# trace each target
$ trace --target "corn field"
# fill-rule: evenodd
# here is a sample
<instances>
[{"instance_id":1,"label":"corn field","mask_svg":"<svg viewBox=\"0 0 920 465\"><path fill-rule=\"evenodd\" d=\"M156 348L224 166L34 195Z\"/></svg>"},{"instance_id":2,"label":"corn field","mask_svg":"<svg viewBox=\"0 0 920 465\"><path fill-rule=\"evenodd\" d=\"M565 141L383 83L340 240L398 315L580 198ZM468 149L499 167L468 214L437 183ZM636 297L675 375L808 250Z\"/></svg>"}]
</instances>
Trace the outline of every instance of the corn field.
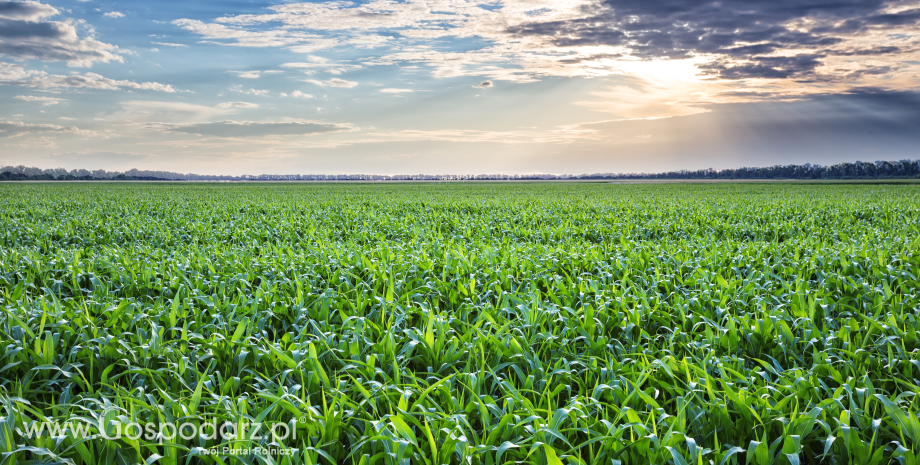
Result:
<instances>
[{"instance_id":1,"label":"corn field","mask_svg":"<svg viewBox=\"0 0 920 465\"><path fill-rule=\"evenodd\" d=\"M427 464L873 464L920 465L920 185L523 183L517 184L235 184L57 183L0 186L0 463L5 464ZM231 435L147 436L139 430L183 423L220 426ZM291 432L281 440L266 430ZM71 425L52 432L50 423Z\"/></svg>"}]
</instances>

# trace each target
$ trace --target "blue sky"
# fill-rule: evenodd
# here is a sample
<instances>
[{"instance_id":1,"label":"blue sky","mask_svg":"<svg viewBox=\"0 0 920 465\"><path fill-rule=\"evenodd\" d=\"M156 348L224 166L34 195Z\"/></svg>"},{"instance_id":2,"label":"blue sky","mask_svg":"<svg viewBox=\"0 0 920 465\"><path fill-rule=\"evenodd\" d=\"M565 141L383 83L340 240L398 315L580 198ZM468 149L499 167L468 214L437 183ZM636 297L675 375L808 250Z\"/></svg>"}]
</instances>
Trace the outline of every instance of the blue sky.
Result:
<instances>
[{"instance_id":1,"label":"blue sky","mask_svg":"<svg viewBox=\"0 0 920 465\"><path fill-rule=\"evenodd\" d=\"M726 0L719 2L680 0L451 1L209 2L4 1L0 0L0 164L118 170L133 168L216 174L306 173L565 173L654 171L794 163L916 158L920 145L920 33L920 2L865 0Z\"/></svg>"}]
</instances>

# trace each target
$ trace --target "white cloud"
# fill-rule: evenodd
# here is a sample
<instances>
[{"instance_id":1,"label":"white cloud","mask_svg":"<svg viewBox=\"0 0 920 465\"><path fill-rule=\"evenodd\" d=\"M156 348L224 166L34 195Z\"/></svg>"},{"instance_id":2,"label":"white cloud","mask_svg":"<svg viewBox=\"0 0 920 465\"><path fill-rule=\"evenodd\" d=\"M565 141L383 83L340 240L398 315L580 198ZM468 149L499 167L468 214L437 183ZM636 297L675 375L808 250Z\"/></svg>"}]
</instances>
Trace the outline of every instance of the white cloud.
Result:
<instances>
[{"instance_id":1,"label":"white cloud","mask_svg":"<svg viewBox=\"0 0 920 465\"><path fill-rule=\"evenodd\" d=\"M598 7L596 0L567 0L563 2L553 2L553 9L543 8L529 0L511 0L500 4L499 9L475 0L455 0L447 2L372 0L361 4L340 1L289 3L270 6L266 14L226 16L209 23L187 19L176 20L175 24L210 39L228 40L224 45L283 46L299 53L307 53L332 47L369 48L389 47L382 57L364 63L370 65L412 62L433 64L441 69L439 77L454 74L523 81L532 80L534 74L561 75L566 67L557 64L558 48L527 37L513 37L508 28L535 20L534 11L539 11L539 21L578 19L587 16L587 10ZM490 43L484 49L467 52L441 51L430 41L442 38L469 38L476 37ZM333 73L340 73L352 68L314 62L310 63L288 63L288 67L327 68Z\"/></svg>"},{"instance_id":2,"label":"white cloud","mask_svg":"<svg viewBox=\"0 0 920 465\"><path fill-rule=\"evenodd\" d=\"M298 98L304 98L308 99L313 98L313 95L304 93L298 90L296 90L291 93L291 97Z\"/></svg>"},{"instance_id":3,"label":"white cloud","mask_svg":"<svg viewBox=\"0 0 920 465\"><path fill-rule=\"evenodd\" d=\"M242 78L251 79L258 79L260 76L261 72L259 71L239 71L235 72L232 73L236 74L238 77Z\"/></svg>"},{"instance_id":4,"label":"white cloud","mask_svg":"<svg viewBox=\"0 0 920 465\"><path fill-rule=\"evenodd\" d=\"M99 135L94 131L82 130L74 126L67 127L53 124L41 124L25 123L17 121L7 121L0 118L0 138L6 138L15 137L27 134L51 132L54 133L63 133L84 136Z\"/></svg>"},{"instance_id":5,"label":"white cloud","mask_svg":"<svg viewBox=\"0 0 920 465\"><path fill-rule=\"evenodd\" d=\"M174 47L188 47L188 45L184 44L175 43L159 42L151 42L151 44L163 46Z\"/></svg>"},{"instance_id":6,"label":"white cloud","mask_svg":"<svg viewBox=\"0 0 920 465\"><path fill-rule=\"evenodd\" d=\"M358 85L358 83L353 81L349 81L337 78L333 78L326 81L311 80L307 80L303 81L309 83L321 86L325 86L345 88L352 88Z\"/></svg>"},{"instance_id":7,"label":"white cloud","mask_svg":"<svg viewBox=\"0 0 920 465\"><path fill-rule=\"evenodd\" d=\"M108 90L128 89L160 91L170 93L176 92L175 88L169 85L153 82L144 82L140 83L126 80L113 80L94 73L87 73L83 74L75 73L68 75L49 75L33 72L22 76L18 79L0 79L1 85L8 85L39 88L86 88ZM0 78L4 76L0 66Z\"/></svg>"},{"instance_id":8,"label":"white cloud","mask_svg":"<svg viewBox=\"0 0 920 465\"><path fill-rule=\"evenodd\" d=\"M220 43L226 45L234 45L256 47L265 47L290 45L305 41L312 38L319 38L315 35L291 31L272 30L266 31L249 31L241 29L228 27L220 24L206 23L197 20L185 19L181 19L171 22L175 25L203 36L209 39L223 40L227 39L237 41L232 43Z\"/></svg>"},{"instance_id":9,"label":"white cloud","mask_svg":"<svg viewBox=\"0 0 920 465\"><path fill-rule=\"evenodd\" d=\"M352 131L356 129L352 124L327 123L311 121L292 120L277 122L225 121L193 123L189 124L158 124L149 126L161 132L183 133L211 137L272 137L295 136L306 136L325 133Z\"/></svg>"},{"instance_id":10,"label":"white cloud","mask_svg":"<svg viewBox=\"0 0 920 465\"><path fill-rule=\"evenodd\" d=\"M112 121L139 122L160 122L164 121L175 122L190 122L206 120L231 113L236 109L230 108L220 108L181 102L149 101L135 100L121 102L122 111L116 112L107 118Z\"/></svg>"},{"instance_id":11,"label":"white cloud","mask_svg":"<svg viewBox=\"0 0 920 465\"><path fill-rule=\"evenodd\" d=\"M244 94L259 96L266 96L271 92L268 90L248 89L244 89L240 86L236 86L229 90L233 90L232 91Z\"/></svg>"},{"instance_id":12,"label":"white cloud","mask_svg":"<svg viewBox=\"0 0 920 465\"><path fill-rule=\"evenodd\" d=\"M216 105L218 106L215 107L223 109L238 108L247 109L258 108L259 105L246 102L227 102Z\"/></svg>"},{"instance_id":13,"label":"white cloud","mask_svg":"<svg viewBox=\"0 0 920 465\"><path fill-rule=\"evenodd\" d=\"M325 58L314 56L307 56L309 62L299 62L285 63L280 66L288 68L304 69L306 74L312 74L316 71L323 71L331 74L338 75L350 71L360 69L364 66L353 64L349 64L338 62L331 62Z\"/></svg>"},{"instance_id":14,"label":"white cloud","mask_svg":"<svg viewBox=\"0 0 920 465\"><path fill-rule=\"evenodd\" d=\"M407 93L414 92L414 90L412 89L389 88L388 88L380 89L381 94L382 93L393 93L391 94Z\"/></svg>"},{"instance_id":15,"label":"white cloud","mask_svg":"<svg viewBox=\"0 0 920 465\"><path fill-rule=\"evenodd\" d=\"M3 144L9 147L32 148L37 148L54 149L59 148L55 141L54 137L42 136L40 137L28 139L20 143L12 144Z\"/></svg>"},{"instance_id":16,"label":"white cloud","mask_svg":"<svg viewBox=\"0 0 920 465\"><path fill-rule=\"evenodd\" d=\"M112 18L122 18L126 16L125 14L120 12L114 11L110 12L108 12L102 15L105 17Z\"/></svg>"},{"instance_id":17,"label":"white cloud","mask_svg":"<svg viewBox=\"0 0 920 465\"><path fill-rule=\"evenodd\" d=\"M550 130L524 129L505 131L472 130L466 129L414 130L406 130L387 132L372 132L344 141L335 141L342 145L403 141L407 142L422 141L433 141L467 143L477 143L486 142L506 144L561 143L569 143L577 141L597 138L597 131L590 129L582 129L574 130L570 127L561 126Z\"/></svg>"},{"instance_id":18,"label":"white cloud","mask_svg":"<svg viewBox=\"0 0 920 465\"><path fill-rule=\"evenodd\" d=\"M29 102L40 102L43 106L54 105L58 104L63 101L67 101L65 99L43 96L22 95L14 97L17 99Z\"/></svg>"},{"instance_id":19,"label":"white cloud","mask_svg":"<svg viewBox=\"0 0 920 465\"><path fill-rule=\"evenodd\" d=\"M23 66L18 64L4 62L0 61L0 83L7 81L12 81L22 79L28 76L36 73L37 72L25 70Z\"/></svg>"}]
</instances>

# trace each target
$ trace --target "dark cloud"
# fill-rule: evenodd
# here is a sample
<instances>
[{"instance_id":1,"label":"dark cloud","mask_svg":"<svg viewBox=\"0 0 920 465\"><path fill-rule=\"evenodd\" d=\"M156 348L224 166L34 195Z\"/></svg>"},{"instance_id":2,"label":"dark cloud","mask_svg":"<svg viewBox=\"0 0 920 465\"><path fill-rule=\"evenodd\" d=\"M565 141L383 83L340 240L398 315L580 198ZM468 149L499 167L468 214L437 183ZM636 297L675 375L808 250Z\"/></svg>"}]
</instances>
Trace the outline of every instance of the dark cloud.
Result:
<instances>
[{"instance_id":1,"label":"dark cloud","mask_svg":"<svg viewBox=\"0 0 920 465\"><path fill-rule=\"evenodd\" d=\"M771 57L759 56L751 57L749 61L741 64L733 64L722 61L699 66L704 74L715 75L723 79L769 78L774 79L796 78L804 79L810 76L816 67L822 63L818 60L825 55L798 55L790 57Z\"/></svg>"},{"instance_id":2,"label":"dark cloud","mask_svg":"<svg viewBox=\"0 0 920 465\"><path fill-rule=\"evenodd\" d=\"M377 12L358 10L355 14L355 16L362 18L378 19L383 18L392 18L396 17L396 13L382 12Z\"/></svg>"},{"instance_id":3,"label":"dark cloud","mask_svg":"<svg viewBox=\"0 0 920 465\"><path fill-rule=\"evenodd\" d=\"M915 24L920 18L920 8L916 8L910 10L902 11L896 14L885 14L872 16L866 20L867 24L878 25L895 26Z\"/></svg>"},{"instance_id":4,"label":"dark cloud","mask_svg":"<svg viewBox=\"0 0 920 465\"><path fill-rule=\"evenodd\" d=\"M64 23L56 22L33 22L0 18L0 39L11 39L48 38L58 40L76 39L75 32L72 27Z\"/></svg>"},{"instance_id":5,"label":"dark cloud","mask_svg":"<svg viewBox=\"0 0 920 465\"><path fill-rule=\"evenodd\" d=\"M883 55L886 54L898 53L904 51L900 48L895 46L875 46L867 49L845 50L832 51L828 50L824 52L830 55L849 56Z\"/></svg>"},{"instance_id":6,"label":"dark cloud","mask_svg":"<svg viewBox=\"0 0 920 465\"><path fill-rule=\"evenodd\" d=\"M154 82L138 82L123 80L113 80L94 73L62 75L51 75L26 71L20 67L13 67L6 63L0 61L0 85L6 85L39 88L84 88L114 90L125 88L145 90L152 90L172 93L177 91L172 86Z\"/></svg>"},{"instance_id":7,"label":"dark cloud","mask_svg":"<svg viewBox=\"0 0 920 465\"><path fill-rule=\"evenodd\" d=\"M595 61L606 59L614 59L623 57L623 54L614 54L606 53L604 54L595 54L584 56L580 56L559 60L559 63L566 64L579 64L579 63Z\"/></svg>"},{"instance_id":8,"label":"dark cloud","mask_svg":"<svg viewBox=\"0 0 920 465\"><path fill-rule=\"evenodd\" d=\"M493 82L491 81L485 81L473 86L475 88L489 88L494 86Z\"/></svg>"},{"instance_id":9,"label":"dark cloud","mask_svg":"<svg viewBox=\"0 0 920 465\"><path fill-rule=\"evenodd\" d=\"M739 79L751 77L800 78L814 71L821 57L816 50L841 43L843 35L857 33L873 26L906 26L920 21L920 9L907 10L894 14L880 13L888 2L881 0L664 0L652 2L645 0L604 0L599 5L585 9L585 18L566 21L533 22L508 29L514 35L544 37L556 46L577 46L600 45L627 47L634 56L647 59L658 58L679 59L701 54L715 54L729 57L734 61L751 60L742 64L717 64L710 69L723 78ZM784 59L767 58L763 55L790 48L815 50L813 54ZM807 24L798 21L805 18L813 20Z\"/></svg>"},{"instance_id":10,"label":"dark cloud","mask_svg":"<svg viewBox=\"0 0 920 465\"><path fill-rule=\"evenodd\" d=\"M0 18L5 18L18 20L35 21L42 18L58 14L58 10L50 6L33 1L18 1L14 2L8 1L0 1Z\"/></svg>"},{"instance_id":11,"label":"dark cloud","mask_svg":"<svg viewBox=\"0 0 920 465\"><path fill-rule=\"evenodd\" d=\"M637 134L650 135L642 144L618 146L617 152L633 159L653 159L671 166L699 167L702 162L714 167L759 166L794 163L837 163L841 161L915 158L920 141L920 96L919 92L894 92L871 88L860 88L847 93L816 95L806 100L721 104L707 105L711 112L677 118L613 121L582 125L586 129L595 129L614 139L634 139Z\"/></svg>"},{"instance_id":12,"label":"dark cloud","mask_svg":"<svg viewBox=\"0 0 920 465\"><path fill-rule=\"evenodd\" d=\"M721 92L717 95L722 98L741 98L749 100L768 100L780 97L782 97L782 94L776 92L764 91L730 91L726 92Z\"/></svg>"},{"instance_id":13,"label":"dark cloud","mask_svg":"<svg viewBox=\"0 0 920 465\"><path fill-rule=\"evenodd\" d=\"M355 129L351 125L328 123L300 122L265 123L226 121L198 123L183 125L170 125L158 128L167 131L214 137L256 137L279 136L298 136L345 131Z\"/></svg>"},{"instance_id":14,"label":"dark cloud","mask_svg":"<svg viewBox=\"0 0 920 465\"><path fill-rule=\"evenodd\" d=\"M0 0L0 55L11 57L19 60L34 59L44 61L65 61L72 66L88 66L95 62L121 61L121 57L114 53L118 48L91 38L79 39L75 26L64 22L38 20L59 13L52 7L36 2L13 2Z\"/></svg>"},{"instance_id":15,"label":"dark cloud","mask_svg":"<svg viewBox=\"0 0 920 465\"><path fill-rule=\"evenodd\" d=\"M852 72L847 74L846 78L851 79L855 79L863 76L870 75L882 75L890 73L899 69L899 67L889 66L874 66Z\"/></svg>"},{"instance_id":16,"label":"dark cloud","mask_svg":"<svg viewBox=\"0 0 920 465\"><path fill-rule=\"evenodd\" d=\"M768 54L773 52L778 49L782 48L782 45L777 43L767 43L763 44L751 45L728 48L723 50L724 54L736 57L745 57L753 55Z\"/></svg>"}]
</instances>

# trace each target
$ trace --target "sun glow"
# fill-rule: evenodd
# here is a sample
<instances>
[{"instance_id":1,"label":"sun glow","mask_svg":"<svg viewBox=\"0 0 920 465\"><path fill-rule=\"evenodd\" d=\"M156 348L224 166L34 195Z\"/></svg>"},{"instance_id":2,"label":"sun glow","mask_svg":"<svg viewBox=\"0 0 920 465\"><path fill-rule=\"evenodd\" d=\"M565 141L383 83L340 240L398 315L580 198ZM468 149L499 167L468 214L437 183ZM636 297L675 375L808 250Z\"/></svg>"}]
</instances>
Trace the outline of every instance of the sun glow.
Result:
<instances>
[{"instance_id":1,"label":"sun glow","mask_svg":"<svg viewBox=\"0 0 920 465\"><path fill-rule=\"evenodd\" d=\"M575 103L599 111L612 114L618 119L654 119L678 116L685 116L709 111L697 105L707 102L707 96L712 88L721 85L706 81L705 77L700 75L697 65L702 62L701 57L683 60L657 60L637 61L621 60L612 65L615 69L614 76L610 78L611 84L600 91L592 92L592 100L583 100Z\"/></svg>"}]
</instances>

